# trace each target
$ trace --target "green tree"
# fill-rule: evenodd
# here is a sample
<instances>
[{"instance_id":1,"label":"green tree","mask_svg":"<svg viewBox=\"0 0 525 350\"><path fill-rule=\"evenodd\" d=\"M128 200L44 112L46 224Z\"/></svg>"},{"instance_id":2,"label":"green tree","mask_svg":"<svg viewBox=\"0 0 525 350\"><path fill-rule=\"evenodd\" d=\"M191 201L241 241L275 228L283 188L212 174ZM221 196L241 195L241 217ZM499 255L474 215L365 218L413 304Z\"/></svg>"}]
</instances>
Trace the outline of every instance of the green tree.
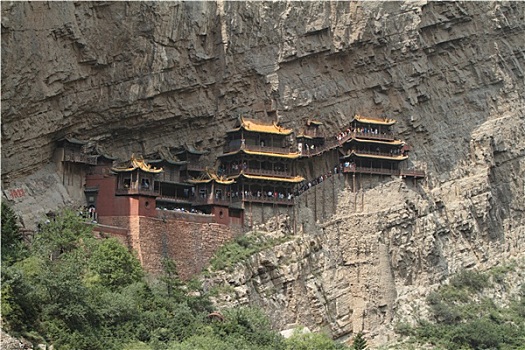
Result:
<instances>
[{"instance_id":1,"label":"green tree","mask_svg":"<svg viewBox=\"0 0 525 350\"><path fill-rule=\"evenodd\" d=\"M162 261L163 273L161 277L160 276L160 281L166 285L166 290L168 298L175 298L174 291L180 291L180 288L183 284L179 277L178 272L177 274L176 264L174 260L167 258L163 258ZM180 299L181 295L178 295L176 297Z\"/></svg>"},{"instance_id":2,"label":"green tree","mask_svg":"<svg viewBox=\"0 0 525 350\"><path fill-rule=\"evenodd\" d=\"M116 290L138 281L142 279L143 275L143 271L138 260L127 248L114 238L109 238L96 245L96 247L93 251L88 263L89 269L88 280L90 284L94 285L99 284L112 290Z\"/></svg>"},{"instance_id":3,"label":"green tree","mask_svg":"<svg viewBox=\"0 0 525 350\"><path fill-rule=\"evenodd\" d=\"M34 253L52 260L59 258L63 254L74 250L87 241L93 241L92 231L92 227L85 223L77 214L70 210L65 210L48 223L43 225L40 233L35 236L31 247Z\"/></svg>"},{"instance_id":4,"label":"green tree","mask_svg":"<svg viewBox=\"0 0 525 350\"><path fill-rule=\"evenodd\" d=\"M339 350L347 348L342 344L335 342L327 335L323 333L305 333L295 332L291 337L285 340L285 350Z\"/></svg>"},{"instance_id":5,"label":"green tree","mask_svg":"<svg viewBox=\"0 0 525 350\"><path fill-rule=\"evenodd\" d=\"M1 258L2 266L8 266L21 259L26 255L26 248L23 242L21 233L17 224L17 218L13 210L3 201L1 204Z\"/></svg>"},{"instance_id":6,"label":"green tree","mask_svg":"<svg viewBox=\"0 0 525 350\"><path fill-rule=\"evenodd\" d=\"M366 340L364 338L363 332L359 331L361 332L358 332L353 341L353 344L351 349L356 350L364 350L368 349Z\"/></svg>"}]
</instances>

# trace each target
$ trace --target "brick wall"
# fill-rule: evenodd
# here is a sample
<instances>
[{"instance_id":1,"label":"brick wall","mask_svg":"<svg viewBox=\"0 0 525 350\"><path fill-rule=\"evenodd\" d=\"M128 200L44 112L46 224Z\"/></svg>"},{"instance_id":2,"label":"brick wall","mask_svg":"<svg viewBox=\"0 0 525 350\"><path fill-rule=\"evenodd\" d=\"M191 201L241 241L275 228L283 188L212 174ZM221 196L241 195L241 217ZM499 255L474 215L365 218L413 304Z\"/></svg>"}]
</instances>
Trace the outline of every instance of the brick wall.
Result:
<instances>
[{"instance_id":1,"label":"brick wall","mask_svg":"<svg viewBox=\"0 0 525 350\"><path fill-rule=\"evenodd\" d=\"M140 246L143 265L147 271L159 274L162 270L162 258L166 256L175 260L180 277L186 279L203 270L219 247L232 240L236 232L227 226L213 223L199 223L176 220L140 217Z\"/></svg>"},{"instance_id":2,"label":"brick wall","mask_svg":"<svg viewBox=\"0 0 525 350\"><path fill-rule=\"evenodd\" d=\"M143 267L149 272L156 274L162 272L162 257L168 257L176 261L178 273L182 278L187 279L200 272L209 262L211 258L218 249L238 234L240 229L214 223L202 223L185 221L175 217L158 218L139 216L131 217L106 217L100 218L104 225L117 226L126 229L129 233L127 241L129 247L135 251Z\"/></svg>"}]
</instances>

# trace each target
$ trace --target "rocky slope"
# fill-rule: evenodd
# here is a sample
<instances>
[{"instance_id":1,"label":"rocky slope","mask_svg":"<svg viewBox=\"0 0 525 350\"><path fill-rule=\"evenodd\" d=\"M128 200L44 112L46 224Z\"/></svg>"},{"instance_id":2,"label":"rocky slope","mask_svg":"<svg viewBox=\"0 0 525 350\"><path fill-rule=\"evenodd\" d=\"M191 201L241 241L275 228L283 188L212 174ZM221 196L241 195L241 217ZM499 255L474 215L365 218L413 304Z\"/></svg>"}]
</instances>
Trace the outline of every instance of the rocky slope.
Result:
<instances>
[{"instance_id":1,"label":"rocky slope","mask_svg":"<svg viewBox=\"0 0 525 350\"><path fill-rule=\"evenodd\" d=\"M398 321L414 321L417 308L433 288L446 281L448 276L465 268L486 269L523 256L523 245L525 241L525 172L523 155L525 150L525 124L521 119L498 128L490 121L473 132L464 168L450 179L431 185L431 181L418 185L399 179L383 182L370 183L354 194L347 186L340 192L337 207L339 212L326 221L310 224L306 232L300 232L288 242L253 256L248 262L237 264L232 272L215 273L207 282L207 288L230 286L234 289L229 295L218 297L217 304L224 305L257 304L269 311L277 327L284 329L304 324L314 330L329 329L334 336L344 340L363 329L373 344L384 344L394 339L393 326ZM283 235L291 233L270 228L268 235Z\"/></svg>"},{"instance_id":2,"label":"rocky slope","mask_svg":"<svg viewBox=\"0 0 525 350\"><path fill-rule=\"evenodd\" d=\"M402 312L409 301L425 295L430 285L441 282L450 273L464 267L485 268L523 253L524 226L525 130L524 122L525 4L512 2L215 2L20 2L2 3L2 180L4 189L22 185L34 197L18 200L18 208L33 212L69 201L58 177L42 166L50 161L55 141L65 135L96 139L111 153L125 157L134 151L150 151L161 145L178 145L185 142L219 152L223 134L239 114L280 119L285 126L299 128L306 117L320 116L328 134L335 133L356 113L372 116L388 116L398 120L398 131L413 147L412 162L427 169L427 181L416 186L398 180L368 183L357 196L344 186L340 186L337 215L320 222L307 225L300 238L255 258L229 278L238 290L238 302L255 302L265 306L281 328L298 322L312 328L328 328L339 337L365 328L377 343L386 341L396 312ZM53 188L57 194L50 198L46 194ZM303 207L302 215L307 218L309 211Z\"/></svg>"}]
</instances>

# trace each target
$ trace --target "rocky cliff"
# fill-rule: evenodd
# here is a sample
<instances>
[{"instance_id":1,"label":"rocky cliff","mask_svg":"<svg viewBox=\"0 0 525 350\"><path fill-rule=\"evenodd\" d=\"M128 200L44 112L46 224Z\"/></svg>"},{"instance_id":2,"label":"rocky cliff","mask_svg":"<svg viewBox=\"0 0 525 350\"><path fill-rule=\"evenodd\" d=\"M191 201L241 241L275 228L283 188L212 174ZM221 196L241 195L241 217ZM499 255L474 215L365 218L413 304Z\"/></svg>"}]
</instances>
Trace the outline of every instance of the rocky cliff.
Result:
<instances>
[{"instance_id":1,"label":"rocky cliff","mask_svg":"<svg viewBox=\"0 0 525 350\"><path fill-rule=\"evenodd\" d=\"M328 135L337 132L354 113L372 116L387 116L398 120L397 130L414 148L410 159L428 170L426 182L415 185L396 179L379 182L369 181L354 193L349 186L339 186L336 215L305 226L301 236L271 252L256 256L230 279L238 290L237 300L263 304L279 326L300 323L313 328L327 327L338 337L363 329L379 343L387 340L389 326L397 313L406 311L410 301L425 295L430 285L441 282L450 273L464 267L484 268L523 253L525 178L524 72L525 66L525 5L515 2L212 2L15 2L2 4L2 180L4 188L26 185L30 194L41 193L42 200L19 200L19 209L30 203L50 206L69 200L51 166L43 167L51 158L56 140L66 135L95 139L113 155L128 156L132 151L150 151L159 146L187 143L219 152L224 132L239 114L278 119L287 127L299 128L307 117L320 116ZM46 200L46 188L56 189L53 200ZM310 210L304 207L301 215L308 217Z\"/></svg>"}]
</instances>

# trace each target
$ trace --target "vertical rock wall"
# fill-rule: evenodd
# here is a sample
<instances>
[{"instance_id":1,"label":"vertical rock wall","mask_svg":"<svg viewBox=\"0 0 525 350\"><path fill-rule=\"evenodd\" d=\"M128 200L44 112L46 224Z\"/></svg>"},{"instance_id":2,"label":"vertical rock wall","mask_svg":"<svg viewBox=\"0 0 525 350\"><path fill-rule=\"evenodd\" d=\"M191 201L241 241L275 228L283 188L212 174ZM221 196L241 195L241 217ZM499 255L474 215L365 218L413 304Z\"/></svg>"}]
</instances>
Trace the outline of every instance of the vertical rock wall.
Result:
<instances>
[{"instance_id":1,"label":"vertical rock wall","mask_svg":"<svg viewBox=\"0 0 525 350\"><path fill-rule=\"evenodd\" d=\"M133 151L148 151L162 144L194 143L217 151L225 131L241 113L260 117L276 110L285 126L299 127L305 118L319 114L332 134L356 112L373 116L387 115L399 119L401 135L416 146L416 158L423 159L440 175L453 169L466 154L469 136L474 128L506 111L517 113L523 104L523 5L517 2L478 3L400 2L218 2L113 2L5 3L2 7L2 115L3 174L13 177L33 171L50 159L55 140L67 134L99 139L112 152L124 156Z\"/></svg>"},{"instance_id":2,"label":"vertical rock wall","mask_svg":"<svg viewBox=\"0 0 525 350\"><path fill-rule=\"evenodd\" d=\"M159 145L177 145L186 142L211 149L210 160L219 152L223 135L240 113L257 117L277 116L286 127L299 128L306 117L319 116L330 136L346 124L354 113L396 118L399 135L414 147L410 161L427 169L427 181L417 186L398 180L368 184L356 197L349 188L338 193L336 214L315 223L309 203L298 206L306 224L300 236L276 250L262 253L222 280L235 286L234 303L257 303L265 307L280 328L297 322L318 329L327 327L339 338L365 328L373 342L387 342L393 321L409 315L432 286L461 268L484 268L523 254L525 153L524 96L525 43L524 28L525 5L517 2L215 2L20 2L2 3L2 179L4 187L42 188L47 178L59 178L49 170L39 177L26 177L51 159L55 141L66 134L95 138L112 153L126 157L132 152L152 150ZM45 201L20 198L19 207L34 211L37 206L69 201L63 188Z\"/></svg>"}]
</instances>

